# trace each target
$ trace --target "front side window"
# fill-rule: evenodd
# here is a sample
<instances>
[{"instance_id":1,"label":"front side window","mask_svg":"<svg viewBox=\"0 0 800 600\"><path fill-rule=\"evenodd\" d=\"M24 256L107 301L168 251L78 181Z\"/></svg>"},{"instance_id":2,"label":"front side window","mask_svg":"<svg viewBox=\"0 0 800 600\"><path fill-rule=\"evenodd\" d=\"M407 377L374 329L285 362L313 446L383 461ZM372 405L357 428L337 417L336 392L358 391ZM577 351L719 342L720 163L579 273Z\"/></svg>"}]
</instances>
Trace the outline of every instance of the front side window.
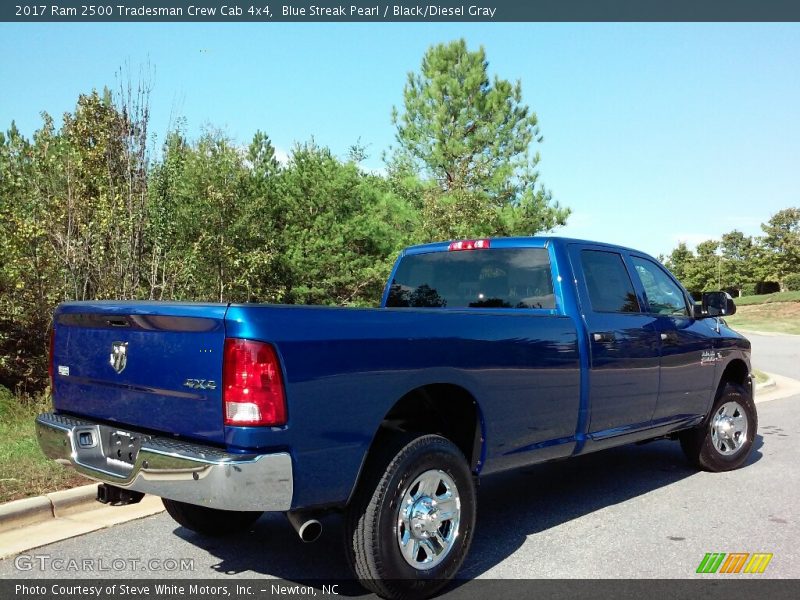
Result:
<instances>
[{"instance_id":1,"label":"front side window","mask_svg":"<svg viewBox=\"0 0 800 600\"><path fill-rule=\"evenodd\" d=\"M464 251L436 252L406 256L402 259L391 284L386 307L442 308L556 308L548 251L542 248L500 248Z\"/></svg>"},{"instance_id":2,"label":"front side window","mask_svg":"<svg viewBox=\"0 0 800 600\"><path fill-rule=\"evenodd\" d=\"M621 255L616 252L588 250L581 250L581 261L592 310L596 312L636 313L640 312L640 307L631 281Z\"/></svg>"},{"instance_id":3,"label":"front side window","mask_svg":"<svg viewBox=\"0 0 800 600\"><path fill-rule=\"evenodd\" d=\"M650 312L663 315L688 315L685 297L681 290L662 268L649 260L638 257L632 257L632 261L638 275L641 280L647 296Z\"/></svg>"}]
</instances>

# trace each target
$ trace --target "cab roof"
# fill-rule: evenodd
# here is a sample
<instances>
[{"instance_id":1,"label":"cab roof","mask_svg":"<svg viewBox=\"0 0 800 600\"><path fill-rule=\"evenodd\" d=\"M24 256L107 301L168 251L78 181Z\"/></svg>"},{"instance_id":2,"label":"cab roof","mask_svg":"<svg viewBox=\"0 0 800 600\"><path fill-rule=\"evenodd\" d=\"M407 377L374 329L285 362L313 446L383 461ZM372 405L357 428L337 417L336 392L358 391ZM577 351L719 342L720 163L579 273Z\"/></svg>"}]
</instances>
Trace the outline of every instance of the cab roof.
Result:
<instances>
[{"instance_id":1,"label":"cab roof","mask_svg":"<svg viewBox=\"0 0 800 600\"><path fill-rule=\"evenodd\" d=\"M490 240L490 248L546 248L552 245L565 245L575 243L631 252L647 255L647 253L631 248L613 244L582 239L557 236L547 236L505 237L471 238ZM445 241L411 246L404 250L401 256L413 255L434 252L448 251L451 243L458 240Z\"/></svg>"}]
</instances>

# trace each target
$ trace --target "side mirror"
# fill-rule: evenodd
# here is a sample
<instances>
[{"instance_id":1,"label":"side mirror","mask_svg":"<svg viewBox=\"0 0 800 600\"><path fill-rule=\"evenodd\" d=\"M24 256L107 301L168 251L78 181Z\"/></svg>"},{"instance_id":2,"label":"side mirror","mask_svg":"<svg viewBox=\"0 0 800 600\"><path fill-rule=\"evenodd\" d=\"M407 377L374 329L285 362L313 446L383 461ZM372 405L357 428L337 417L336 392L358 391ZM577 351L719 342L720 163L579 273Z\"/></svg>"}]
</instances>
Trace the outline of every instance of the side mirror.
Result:
<instances>
[{"instance_id":1,"label":"side mirror","mask_svg":"<svg viewBox=\"0 0 800 600\"><path fill-rule=\"evenodd\" d=\"M736 307L732 297L727 293L723 291L717 291L715 292L704 292L702 295L702 312L704 316L713 317L721 317L734 315L736 311Z\"/></svg>"}]
</instances>

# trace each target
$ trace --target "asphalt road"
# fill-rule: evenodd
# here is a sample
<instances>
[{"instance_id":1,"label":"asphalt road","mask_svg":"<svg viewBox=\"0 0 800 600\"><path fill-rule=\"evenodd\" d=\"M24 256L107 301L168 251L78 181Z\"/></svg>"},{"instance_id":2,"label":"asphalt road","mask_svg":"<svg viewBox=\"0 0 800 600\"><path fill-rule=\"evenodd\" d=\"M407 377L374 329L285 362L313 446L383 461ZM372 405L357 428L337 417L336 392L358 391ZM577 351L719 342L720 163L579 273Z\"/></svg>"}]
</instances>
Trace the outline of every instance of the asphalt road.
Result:
<instances>
[{"instance_id":1,"label":"asphalt road","mask_svg":"<svg viewBox=\"0 0 800 600\"><path fill-rule=\"evenodd\" d=\"M743 333L752 343L752 363L755 368L770 373L781 375L795 379L800 379L800 335L782 335L774 334L766 335L744 332Z\"/></svg>"},{"instance_id":2,"label":"asphalt road","mask_svg":"<svg viewBox=\"0 0 800 600\"><path fill-rule=\"evenodd\" d=\"M800 572L800 555L797 493L800 488L800 413L797 409L800 396L759 404L760 427L751 461L739 471L720 474L697 472L688 466L677 443L665 441L619 448L567 461L543 465L485 478L479 490L479 511L475 542L459 577L468 578L692 578L705 552L770 552L775 555L763 577L797 577ZM0 579L26 577L196 578L277 577L297 582L348 575L341 548L341 524L337 516L325 517L323 537L315 544L302 544L281 515L268 515L259 520L251 532L223 539L205 539L176 525L165 513L54 544L25 553L64 559L103 559L108 565L114 559L185 558L194 560L193 571L150 572L135 568L106 573L46 570L18 571L13 558L0 562Z\"/></svg>"}]
</instances>

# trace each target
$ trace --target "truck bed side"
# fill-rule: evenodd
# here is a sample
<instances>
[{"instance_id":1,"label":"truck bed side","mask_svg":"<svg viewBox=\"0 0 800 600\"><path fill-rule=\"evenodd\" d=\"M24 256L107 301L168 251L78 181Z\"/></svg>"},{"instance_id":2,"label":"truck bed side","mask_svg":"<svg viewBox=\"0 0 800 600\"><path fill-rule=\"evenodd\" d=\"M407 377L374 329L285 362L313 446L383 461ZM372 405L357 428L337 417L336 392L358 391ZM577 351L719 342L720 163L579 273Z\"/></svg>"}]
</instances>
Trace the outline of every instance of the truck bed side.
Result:
<instances>
[{"instance_id":1,"label":"truck bed side","mask_svg":"<svg viewBox=\"0 0 800 600\"><path fill-rule=\"evenodd\" d=\"M295 504L299 506L340 502L348 497L356 479L361 463L382 419L399 400L415 389L440 383L460 386L476 400L480 411L485 444L480 468L495 470L530 460L530 451L542 455L565 455L571 452L579 409L580 375L576 327L570 318L551 315L537 316L524 311L480 310L350 309L245 305L232 305L226 316L227 336L269 341L276 346L284 371L289 420L285 428L226 427L225 440L231 448L264 449L291 448L296 470Z\"/></svg>"}]
</instances>

